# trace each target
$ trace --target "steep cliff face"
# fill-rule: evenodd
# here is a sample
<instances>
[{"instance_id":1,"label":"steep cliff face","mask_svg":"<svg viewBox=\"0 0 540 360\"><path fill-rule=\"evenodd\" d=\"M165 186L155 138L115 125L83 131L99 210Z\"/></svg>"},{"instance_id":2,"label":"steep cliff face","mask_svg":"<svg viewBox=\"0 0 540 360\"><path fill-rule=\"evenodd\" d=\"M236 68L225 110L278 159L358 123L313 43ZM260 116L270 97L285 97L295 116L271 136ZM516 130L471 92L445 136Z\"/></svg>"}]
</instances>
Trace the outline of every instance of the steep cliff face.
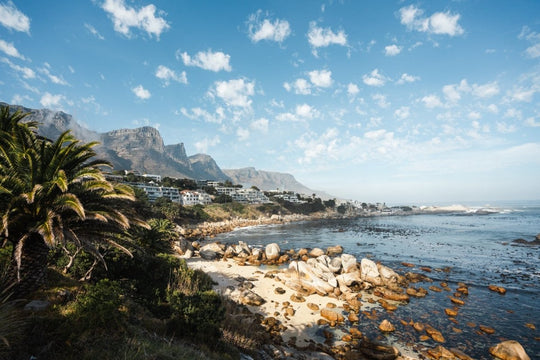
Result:
<instances>
[{"instance_id":1,"label":"steep cliff face","mask_svg":"<svg viewBox=\"0 0 540 360\"><path fill-rule=\"evenodd\" d=\"M180 163L185 165L187 167L191 168L191 164L186 153L185 148L183 143L179 143L179 144L170 145L166 145L165 147L165 151L171 158Z\"/></svg>"},{"instance_id":2,"label":"steep cliff face","mask_svg":"<svg viewBox=\"0 0 540 360\"><path fill-rule=\"evenodd\" d=\"M157 129L150 127L142 127L134 129L124 129L116 130L102 134L101 137L102 144L100 150L113 164L117 168L132 170L137 170L142 173L160 174L164 176L193 178L191 167L184 151L184 158L183 160L180 151L175 158L166 153L162 137Z\"/></svg>"},{"instance_id":3,"label":"steep cliff face","mask_svg":"<svg viewBox=\"0 0 540 360\"><path fill-rule=\"evenodd\" d=\"M204 154L195 154L197 155L190 156L189 160L192 166L195 178L199 179L212 180L225 181L230 179L219 167L212 157L208 155Z\"/></svg>"}]
</instances>

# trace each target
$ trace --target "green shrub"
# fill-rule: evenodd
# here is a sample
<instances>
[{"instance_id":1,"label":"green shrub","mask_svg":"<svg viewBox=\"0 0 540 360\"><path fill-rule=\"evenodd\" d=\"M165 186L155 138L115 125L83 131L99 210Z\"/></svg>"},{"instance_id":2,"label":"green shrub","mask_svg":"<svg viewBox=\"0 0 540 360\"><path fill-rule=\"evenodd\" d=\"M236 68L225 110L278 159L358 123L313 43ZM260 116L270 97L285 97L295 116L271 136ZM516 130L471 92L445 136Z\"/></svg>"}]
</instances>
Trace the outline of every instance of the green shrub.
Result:
<instances>
[{"instance_id":1,"label":"green shrub","mask_svg":"<svg viewBox=\"0 0 540 360\"><path fill-rule=\"evenodd\" d=\"M211 290L198 293L191 295L187 295L177 290L170 293L168 299L173 311L171 318L168 322L168 329L171 334L196 338L200 336L204 336L206 340L213 339L218 339L220 336L220 326L225 316L225 312L221 298L217 293Z\"/></svg>"},{"instance_id":2,"label":"green shrub","mask_svg":"<svg viewBox=\"0 0 540 360\"><path fill-rule=\"evenodd\" d=\"M211 290L214 283L210 276L201 270L196 270L189 268L184 260L182 260L176 269L171 283L169 286L169 292L173 292L177 291L187 295L192 295L201 292Z\"/></svg>"},{"instance_id":3,"label":"green shrub","mask_svg":"<svg viewBox=\"0 0 540 360\"><path fill-rule=\"evenodd\" d=\"M120 310L122 303L123 294L118 282L107 279L102 279L94 285L88 285L85 292L79 295L76 301L73 316L79 321L83 328L97 328L120 329L124 326L125 316Z\"/></svg>"}]
</instances>

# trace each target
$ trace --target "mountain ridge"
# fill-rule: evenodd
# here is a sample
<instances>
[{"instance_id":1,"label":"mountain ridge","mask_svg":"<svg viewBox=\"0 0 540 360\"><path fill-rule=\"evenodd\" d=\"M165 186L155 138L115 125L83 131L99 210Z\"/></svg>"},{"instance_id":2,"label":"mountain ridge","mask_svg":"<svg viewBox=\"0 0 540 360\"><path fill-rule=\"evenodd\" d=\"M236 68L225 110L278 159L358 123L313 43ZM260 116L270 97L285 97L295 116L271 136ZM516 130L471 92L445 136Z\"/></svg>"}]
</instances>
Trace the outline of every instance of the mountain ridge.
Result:
<instances>
[{"instance_id":1,"label":"mountain ridge","mask_svg":"<svg viewBox=\"0 0 540 360\"><path fill-rule=\"evenodd\" d=\"M196 154L188 156L183 143L165 145L158 129L148 126L130 129L126 128L100 133L81 126L73 116L62 111L55 111L47 109L33 109L18 105L10 105L1 101L0 106L8 106L14 111L19 110L28 114L26 119L36 121L40 124L38 131L40 135L50 138L56 138L64 131L71 130L74 136L84 141L100 141L95 150L99 156L111 162L115 169L122 170L137 170L142 173L158 174L164 176L195 179L200 180L231 181L235 183L258 187L262 190L273 190L278 189L307 194L315 193L326 198L330 198L328 194L310 189L297 181L291 174L258 170L253 167L222 170L213 158L207 154Z\"/></svg>"}]
</instances>

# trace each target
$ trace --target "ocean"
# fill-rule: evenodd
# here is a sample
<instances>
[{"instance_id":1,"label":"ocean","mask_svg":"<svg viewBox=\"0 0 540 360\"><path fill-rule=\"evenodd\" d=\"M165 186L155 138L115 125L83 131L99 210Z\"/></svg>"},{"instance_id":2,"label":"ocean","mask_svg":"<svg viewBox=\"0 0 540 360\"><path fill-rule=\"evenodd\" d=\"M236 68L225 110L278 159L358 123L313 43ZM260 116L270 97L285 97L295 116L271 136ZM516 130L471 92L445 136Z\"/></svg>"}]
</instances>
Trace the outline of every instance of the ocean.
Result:
<instances>
[{"instance_id":1,"label":"ocean","mask_svg":"<svg viewBox=\"0 0 540 360\"><path fill-rule=\"evenodd\" d=\"M432 340L421 342L418 334L412 327L401 324L400 320L426 323L441 331L447 341L442 345L448 348L457 348L476 359L493 359L487 349L503 340L515 340L521 343L531 359L540 359L540 247L514 243L515 239L533 240L540 231L540 201L505 203L468 207L471 211L455 213L396 216L378 216L349 219L313 221L278 225L244 228L217 236L215 240L231 243L242 240L253 246L264 246L275 241L282 249L323 248L338 244L343 246L345 252L357 256L358 260L367 257L380 262L403 274L408 271L423 273L432 279L433 283L412 284L426 288L445 282L455 291L459 281L469 285L469 295L464 298L465 304L460 307L454 322L445 314L444 309L454 307L449 298L453 293L428 291L426 298L412 298L409 304L400 307L392 313L387 313L382 309L377 322L361 317L359 329L371 338L390 343L396 341L426 348L438 346ZM383 318L389 319L397 328L391 335L381 335L376 326ZM492 284L504 287L508 291L504 296L487 289ZM480 324L495 329L495 333L489 335L480 330ZM415 264L414 268L403 266L403 262ZM432 272L425 272L419 267L430 267Z\"/></svg>"}]
</instances>

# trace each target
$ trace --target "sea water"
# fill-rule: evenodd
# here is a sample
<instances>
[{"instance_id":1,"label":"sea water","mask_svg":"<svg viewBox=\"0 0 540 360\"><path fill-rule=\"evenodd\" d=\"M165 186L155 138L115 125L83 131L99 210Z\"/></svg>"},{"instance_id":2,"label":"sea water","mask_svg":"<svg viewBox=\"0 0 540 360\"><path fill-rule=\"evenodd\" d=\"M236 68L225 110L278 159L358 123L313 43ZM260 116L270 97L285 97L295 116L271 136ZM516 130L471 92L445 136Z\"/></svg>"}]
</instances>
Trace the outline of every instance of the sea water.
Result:
<instances>
[{"instance_id":1,"label":"sea water","mask_svg":"<svg viewBox=\"0 0 540 360\"><path fill-rule=\"evenodd\" d=\"M224 242L237 242L241 240L253 246L262 246L276 241L282 249L323 248L338 244L343 246L345 252L355 255L359 259L367 257L380 262L402 273L410 271L423 273L433 279L433 283L413 284L426 288L446 281L455 292L458 282L465 282L469 287L469 293L454 322L446 316L443 309L455 307L450 300L451 293L430 291L426 297L420 299L412 298L409 304L399 307L394 313L386 313L383 309L378 322L361 318L359 329L369 336L388 342L398 340L402 342L431 347L438 345L431 341L420 343L418 334L409 326L401 325L400 320L427 323L442 332L446 340L443 347L460 349L472 357L478 359L491 359L487 349L503 340L517 340L522 344L531 359L540 359L540 247L513 243L515 239L533 240L540 231L540 202L520 202L477 207L469 206L470 211L440 214L427 214L400 216L375 216L350 219L310 221L296 223L249 228L219 235L216 240ZM389 319L398 329L389 337L384 337L376 328L382 318ZM507 288L507 293L503 295L487 290L490 283ZM495 334L488 335L478 329L481 324L495 329ZM421 267L433 268L431 273L422 272ZM404 267L403 262L415 264L414 268ZM532 329L525 324L533 324L537 329Z\"/></svg>"}]
</instances>

